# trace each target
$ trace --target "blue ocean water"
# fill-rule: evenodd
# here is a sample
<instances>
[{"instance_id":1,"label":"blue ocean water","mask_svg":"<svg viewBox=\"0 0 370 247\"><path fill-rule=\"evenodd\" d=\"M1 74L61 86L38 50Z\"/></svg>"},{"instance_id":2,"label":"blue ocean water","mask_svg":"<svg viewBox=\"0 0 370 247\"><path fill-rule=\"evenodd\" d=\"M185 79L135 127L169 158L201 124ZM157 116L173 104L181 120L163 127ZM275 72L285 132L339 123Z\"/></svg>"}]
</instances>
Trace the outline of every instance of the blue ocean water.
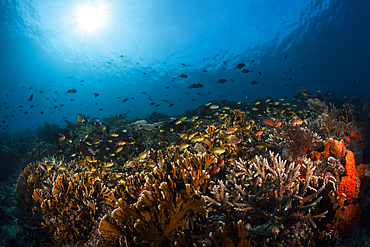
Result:
<instances>
[{"instance_id":1,"label":"blue ocean water","mask_svg":"<svg viewBox=\"0 0 370 247\"><path fill-rule=\"evenodd\" d=\"M292 98L301 86L312 92L329 90L340 95L345 94L352 98L360 93L369 96L370 64L370 15L369 0L354 1L350 0L250 1L174 1L164 0L150 1L144 0L136 1L107 0L103 1L1 0L0 5L0 72L0 130L12 132L38 126L45 122L63 124L63 118L76 122L79 113L100 118L127 112L129 118L144 118L153 111L162 112L172 115L182 113L186 110L195 108L208 101L224 99L238 101L248 101L269 95L278 98ZM92 31L83 30L78 22L86 5L99 7L105 15L101 25ZM197 83L203 84L202 88L188 88ZM246 65L242 68L236 67L242 63ZM219 83L221 79L226 79L226 83Z\"/></svg>"}]
</instances>

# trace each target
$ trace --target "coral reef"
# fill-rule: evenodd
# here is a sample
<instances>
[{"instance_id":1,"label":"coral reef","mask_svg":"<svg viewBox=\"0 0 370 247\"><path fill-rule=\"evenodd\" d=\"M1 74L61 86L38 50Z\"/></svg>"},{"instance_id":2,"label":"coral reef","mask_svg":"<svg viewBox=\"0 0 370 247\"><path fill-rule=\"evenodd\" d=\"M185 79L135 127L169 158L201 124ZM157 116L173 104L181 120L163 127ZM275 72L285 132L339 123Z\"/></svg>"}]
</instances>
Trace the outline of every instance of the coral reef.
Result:
<instances>
[{"instance_id":1,"label":"coral reef","mask_svg":"<svg viewBox=\"0 0 370 247\"><path fill-rule=\"evenodd\" d=\"M58 152L42 152L40 156L32 156L36 160L28 165L19 176L16 189L18 196L18 209L23 212L25 223L51 235L50 244L113 246L331 246L339 242L338 236L345 237L356 227L360 215L359 196L368 172L368 166L356 166L356 157L353 151L360 152L361 135L356 133L355 111L351 105L345 105L341 111L331 106L330 111L324 102L307 98L304 94L297 95L296 101L304 107L296 114L291 110L298 105L271 101L270 97L242 105L252 110L246 112L230 108L227 101L213 102L201 105L197 111L188 111L185 116L173 118L157 113L151 113L151 124L144 120L128 121L124 115L114 115L101 122L97 119L81 115L78 123L70 123L54 137ZM40 142L37 147L47 150L52 148ZM318 119L309 119L310 114ZM306 99L303 104L299 97ZM234 108L240 104L233 103Z\"/></svg>"},{"instance_id":2,"label":"coral reef","mask_svg":"<svg viewBox=\"0 0 370 247\"><path fill-rule=\"evenodd\" d=\"M294 160L301 158L303 158L305 154L310 152L310 151L319 149L323 144L321 137L316 134L309 129L305 127L301 127L298 125L291 124L287 124L279 128L274 129L275 133L270 135L270 137L266 142L275 146L277 150L281 150L284 154L284 158Z\"/></svg>"},{"instance_id":3,"label":"coral reef","mask_svg":"<svg viewBox=\"0 0 370 247\"><path fill-rule=\"evenodd\" d=\"M117 204L119 207L114 210L111 215L105 216L100 223L100 230L105 244L119 244L126 243L130 245L141 243L152 243L156 246L161 246L172 245L177 241L189 241L182 231L191 223L194 224L193 216L199 213L205 215L207 211L203 206L205 199L200 192L206 189L209 176L206 171L210 169L211 164L216 162L215 158L206 154L200 155L194 155L188 152L186 152L179 157L179 161L176 165L172 162L168 162L171 158L167 156L167 162L163 161L163 169L156 167L151 174L147 174L144 180L143 188L136 203L129 205L123 198L119 199ZM190 231L197 230L190 227ZM200 227L195 224L194 227Z\"/></svg>"},{"instance_id":4,"label":"coral reef","mask_svg":"<svg viewBox=\"0 0 370 247\"><path fill-rule=\"evenodd\" d=\"M312 110L311 115L314 116L318 116L313 118L314 120L309 126L323 138L328 139L326 138L342 139L348 134L346 133L358 132L357 124L353 116L353 107L348 105L344 105L344 109L338 111L332 103L330 106L330 111L328 107L324 108L324 103L317 99L313 100L309 98L309 107L310 105Z\"/></svg>"},{"instance_id":5,"label":"coral reef","mask_svg":"<svg viewBox=\"0 0 370 247\"><path fill-rule=\"evenodd\" d=\"M70 245L80 245L87 240L101 212L104 212L105 205L113 205L116 200L111 190L105 186L101 178L103 174L99 174L94 178L92 172L81 173L69 174L61 174L56 177L45 182L44 188L39 188L35 189L32 197L38 206L32 210L36 211L41 208L43 219L41 224L44 228L48 228L53 235L55 240L59 240Z\"/></svg>"},{"instance_id":6,"label":"coral reef","mask_svg":"<svg viewBox=\"0 0 370 247\"><path fill-rule=\"evenodd\" d=\"M310 114L312 118L316 119L317 118L324 113L326 113L328 112L328 108L326 104L318 99L315 99L309 98L307 101L308 106L310 110Z\"/></svg>"}]
</instances>

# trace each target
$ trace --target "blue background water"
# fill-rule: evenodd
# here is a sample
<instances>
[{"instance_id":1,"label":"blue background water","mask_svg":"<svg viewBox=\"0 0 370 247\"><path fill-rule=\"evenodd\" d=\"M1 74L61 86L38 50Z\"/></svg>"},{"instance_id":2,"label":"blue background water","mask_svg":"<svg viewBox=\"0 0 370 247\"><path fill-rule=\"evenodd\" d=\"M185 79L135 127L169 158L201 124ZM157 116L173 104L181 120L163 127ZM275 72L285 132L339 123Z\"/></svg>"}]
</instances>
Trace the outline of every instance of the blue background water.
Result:
<instances>
[{"instance_id":1,"label":"blue background water","mask_svg":"<svg viewBox=\"0 0 370 247\"><path fill-rule=\"evenodd\" d=\"M212 100L251 100L269 95L277 98L286 97L291 98L301 86L312 92L332 90L337 94L346 94L351 97L360 93L369 96L370 64L370 5L368 0L316 1L259 0L255 1L182 1L162 0L132 1L112 0L98 1L46 0L24 1L1 0L0 19L1 40L0 47L0 110L1 130L14 131L40 125L45 121L61 124L63 116L72 121L77 121L77 114L81 113L95 117L106 117L114 113L129 113L129 118L143 118L154 110L171 114L180 114L186 110L196 108L199 104ZM106 20L103 26L92 32L84 32L79 29L77 20L80 10L85 4L105 4ZM245 68L254 72L244 73L235 67L242 62L246 64ZM201 83L205 87L198 89L188 89L194 83ZM229 79L225 84L216 83L220 78ZM152 106L148 96L160 107ZM69 89L76 89L77 93L67 93ZM256 85L249 84L252 80L259 81ZM189 78L180 78L180 74L186 74ZM175 104L171 107L163 99ZM126 103L122 102L124 98L131 98ZM28 100L32 93L33 101Z\"/></svg>"}]
</instances>

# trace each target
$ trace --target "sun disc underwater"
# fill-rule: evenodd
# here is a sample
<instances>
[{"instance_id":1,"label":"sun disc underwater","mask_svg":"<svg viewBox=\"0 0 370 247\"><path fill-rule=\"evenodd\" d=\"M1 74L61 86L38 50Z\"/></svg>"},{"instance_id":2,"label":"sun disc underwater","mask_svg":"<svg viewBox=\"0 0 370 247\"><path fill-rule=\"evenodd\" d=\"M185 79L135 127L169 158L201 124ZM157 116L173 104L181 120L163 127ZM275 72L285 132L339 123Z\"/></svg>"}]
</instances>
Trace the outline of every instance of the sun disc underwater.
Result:
<instances>
[{"instance_id":1,"label":"sun disc underwater","mask_svg":"<svg viewBox=\"0 0 370 247\"><path fill-rule=\"evenodd\" d=\"M104 24L106 17L104 9L102 4L101 4L97 6L96 7L88 5L82 8L79 14L78 19L79 28L82 30L91 32L100 27Z\"/></svg>"}]
</instances>

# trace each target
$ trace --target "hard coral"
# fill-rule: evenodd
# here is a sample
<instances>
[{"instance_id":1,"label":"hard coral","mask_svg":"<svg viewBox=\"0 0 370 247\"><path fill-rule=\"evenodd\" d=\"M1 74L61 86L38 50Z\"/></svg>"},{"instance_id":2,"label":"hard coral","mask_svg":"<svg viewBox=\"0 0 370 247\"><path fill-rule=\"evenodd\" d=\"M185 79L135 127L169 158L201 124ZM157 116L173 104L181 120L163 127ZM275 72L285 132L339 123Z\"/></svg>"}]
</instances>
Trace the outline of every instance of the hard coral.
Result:
<instances>
[{"instance_id":1,"label":"hard coral","mask_svg":"<svg viewBox=\"0 0 370 247\"><path fill-rule=\"evenodd\" d=\"M206 172L210 170L210 165L216 162L215 158L204 153L203 155L195 155L185 152L179 159L177 163L168 164L169 159L164 160L163 169L156 167L152 173L146 175L144 189L141 193L136 203L129 205L122 198L118 200L118 208L115 209L112 214L103 218L100 223L100 229L103 239L99 244L122 244L125 242L131 245L148 243L157 246L165 246L172 245L177 241L187 242L191 240L182 232L187 228L197 227L193 217L198 213L206 215L207 211L203 206L205 199L199 192L205 189L209 176Z\"/></svg>"},{"instance_id":2,"label":"hard coral","mask_svg":"<svg viewBox=\"0 0 370 247\"><path fill-rule=\"evenodd\" d=\"M49 229L54 236L54 239L66 244L79 245L85 242L89 236L100 214L104 212L104 205L113 205L116 200L111 190L107 188L99 177L93 178L91 171L86 173L66 174L59 174L52 183L50 189L43 188L34 189L33 198L38 205L36 211L41 211L43 220L42 226Z\"/></svg>"},{"instance_id":3,"label":"hard coral","mask_svg":"<svg viewBox=\"0 0 370 247\"><path fill-rule=\"evenodd\" d=\"M324 110L319 116L314 118L315 120L309 125L313 130L319 134L324 138L330 138L341 139L345 137L347 133L351 133L357 131L356 123L352 116L348 115L350 112L346 106L344 106L346 110L337 110L334 105L330 104L330 110L328 109ZM344 113L346 117L342 117Z\"/></svg>"},{"instance_id":4,"label":"hard coral","mask_svg":"<svg viewBox=\"0 0 370 247\"><path fill-rule=\"evenodd\" d=\"M309 98L307 101L308 107L310 108L310 112L311 116L315 119L323 113L326 112L328 112L328 108L326 104L318 99L317 98L315 99Z\"/></svg>"},{"instance_id":5,"label":"hard coral","mask_svg":"<svg viewBox=\"0 0 370 247\"><path fill-rule=\"evenodd\" d=\"M280 156L270 153L269 157L265 159L258 156L251 162L241 160L237 161L235 167L228 176L232 183L229 181L225 182L219 181L219 185L214 185L212 192L213 196L206 196L207 206L209 213L209 217L214 218L222 217L227 218L232 217L241 218L244 220L245 228L253 241L266 241L265 237L273 239L288 239L293 231L293 226L300 221L305 227L304 231L308 230L310 225L316 227L316 220L324 218L327 211L323 210L319 212L315 211L322 197L320 194L325 188L326 184L322 182L320 185L310 184L317 179L313 173L314 169L313 163L309 160L305 161L306 181L298 179L300 166L293 163L286 167L286 161L283 161Z\"/></svg>"},{"instance_id":6,"label":"hard coral","mask_svg":"<svg viewBox=\"0 0 370 247\"><path fill-rule=\"evenodd\" d=\"M317 149L322 146L322 140L318 135L307 128L300 127L299 125L287 124L282 127L275 129L275 135L270 135L268 142L272 144L280 147L284 149L288 150L289 156L283 158L290 160L294 160L298 158L302 158L306 153Z\"/></svg>"}]
</instances>

